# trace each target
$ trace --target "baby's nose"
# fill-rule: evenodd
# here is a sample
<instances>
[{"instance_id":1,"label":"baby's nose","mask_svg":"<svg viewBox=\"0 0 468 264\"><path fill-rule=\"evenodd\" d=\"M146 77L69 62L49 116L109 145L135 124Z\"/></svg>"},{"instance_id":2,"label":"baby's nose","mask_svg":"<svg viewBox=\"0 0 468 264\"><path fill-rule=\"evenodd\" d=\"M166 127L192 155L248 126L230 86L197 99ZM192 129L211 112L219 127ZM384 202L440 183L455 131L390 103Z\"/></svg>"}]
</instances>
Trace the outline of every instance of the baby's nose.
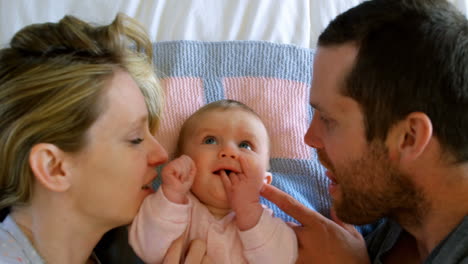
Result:
<instances>
[{"instance_id":1,"label":"baby's nose","mask_svg":"<svg viewBox=\"0 0 468 264\"><path fill-rule=\"evenodd\" d=\"M220 158L229 158L236 159L238 158L238 154L236 150L233 147L227 146L225 147L224 147L220 150L219 155Z\"/></svg>"}]
</instances>

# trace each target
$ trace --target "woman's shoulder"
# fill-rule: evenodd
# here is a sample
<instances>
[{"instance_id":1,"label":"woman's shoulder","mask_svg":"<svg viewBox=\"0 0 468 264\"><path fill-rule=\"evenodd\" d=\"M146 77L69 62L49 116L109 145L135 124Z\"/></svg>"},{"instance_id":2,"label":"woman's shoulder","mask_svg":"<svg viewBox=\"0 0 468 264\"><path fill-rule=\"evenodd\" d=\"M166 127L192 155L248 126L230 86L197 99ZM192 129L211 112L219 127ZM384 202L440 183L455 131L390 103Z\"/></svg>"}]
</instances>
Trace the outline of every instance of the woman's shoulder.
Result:
<instances>
[{"instance_id":1,"label":"woman's shoulder","mask_svg":"<svg viewBox=\"0 0 468 264\"><path fill-rule=\"evenodd\" d=\"M11 223L7 223L12 220L7 217L0 225L0 264L7 263L27 263L26 258L23 253L21 246L18 241L13 234L11 227Z\"/></svg>"},{"instance_id":2,"label":"woman's shoulder","mask_svg":"<svg viewBox=\"0 0 468 264\"><path fill-rule=\"evenodd\" d=\"M18 263L22 264L29 263L43 263L42 259L38 255L37 253L11 217L7 216L0 224L0 264L14 264Z\"/></svg>"}]
</instances>

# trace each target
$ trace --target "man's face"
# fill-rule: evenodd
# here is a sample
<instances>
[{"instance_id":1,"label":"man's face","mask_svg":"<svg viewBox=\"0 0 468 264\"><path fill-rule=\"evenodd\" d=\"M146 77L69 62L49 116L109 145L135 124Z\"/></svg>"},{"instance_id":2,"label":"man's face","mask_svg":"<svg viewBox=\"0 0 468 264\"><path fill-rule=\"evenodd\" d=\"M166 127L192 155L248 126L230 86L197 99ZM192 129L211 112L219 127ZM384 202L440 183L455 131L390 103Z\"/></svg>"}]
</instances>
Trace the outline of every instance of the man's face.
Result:
<instances>
[{"instance_id":1,"label":"man's face","mask_svg":"<svg viewBox=\"0 0 468 264\"><path fill-rule=\"evenodd\" d=\"M314 117L305 136L305 142L316 149L321 162L327 169L326 173L330 180L329 192L333 200L336 213L341 220L354 224L367 224L385 216L391 216L416 205L421 196L407 176L402 174L395 163L390 160L388 150L385 142L375 140L370 143L366 141L363 114L357 102L350 98L342 95L340 91L343 87L346 75L350 70L356 57L357 49L355 45L347 44L338 46L326 47L320 47L317 51L314 62L314 75L311 92L310 102L314 109Z\"/></svg>"}]
</instances>

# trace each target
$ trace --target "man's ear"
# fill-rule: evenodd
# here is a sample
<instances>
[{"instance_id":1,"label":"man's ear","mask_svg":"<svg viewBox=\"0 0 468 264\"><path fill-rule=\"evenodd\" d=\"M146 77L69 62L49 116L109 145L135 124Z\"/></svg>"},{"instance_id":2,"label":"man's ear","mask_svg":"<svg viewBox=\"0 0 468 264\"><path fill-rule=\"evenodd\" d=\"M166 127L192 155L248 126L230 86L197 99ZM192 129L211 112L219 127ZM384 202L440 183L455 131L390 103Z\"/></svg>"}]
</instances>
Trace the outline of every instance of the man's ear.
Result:
<instances>
[{"instance_id":1,"label":"man's ear","mask_svg":"<svg viewBox=\"0 0 468 264\"><path fill-rule=\"evenodd\" d=\"M398 122L398 124L390 131L395 135L391 136L395 139L393 146L397 150L400 161L411 161L416 159L422 155L431 139L433 130L432 123L430 119L426 114L419 112L412 112L403 120Z\"/></svg>"},{"instance_id":2,"label":"man's ear","mask_svg":"<svg viewBox=\"0 0 468 264\"><path fill-rule=\"evenodd\" d=\"M35 177L40 184L51 191L62 192L67 190L70 186L70 180L64 165L64 152L55 145L47 143L40 143L33 146L29 156L29 163Z\"/></svg>"},{"instance_id":3,"label":"man's ear","mask_svg":"<svg viewBox=\"0 0 468 264\"><path fill-rule=\"evenodd\" d=\"M273 176L272 177L272 173L268 172L265 173L264 182L267 184L271 184Z\"/></svg>"}]
</instances>

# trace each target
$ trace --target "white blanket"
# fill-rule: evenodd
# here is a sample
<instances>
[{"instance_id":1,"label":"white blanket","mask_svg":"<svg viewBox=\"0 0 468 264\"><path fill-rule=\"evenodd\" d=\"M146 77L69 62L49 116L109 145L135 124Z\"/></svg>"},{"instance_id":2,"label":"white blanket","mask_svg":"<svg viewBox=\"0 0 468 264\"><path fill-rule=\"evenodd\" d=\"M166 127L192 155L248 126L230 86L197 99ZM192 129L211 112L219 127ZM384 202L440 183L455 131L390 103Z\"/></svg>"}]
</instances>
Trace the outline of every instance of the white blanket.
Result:
<instances>
[{"instance_id":1,"label":"white blanket","mask_svg":"<svg viewBox=\"0 0 468 264\"><path fill-rule=\"evenodd\" d=\"M71 14L83 19L101 24L110 22L117 12L122 12L138 20L145 25L153 41L188 40L213 41L242 40L262 40L285 44L292 44L305 48L315 48L317 37L324 28L336 15L359 3L364 0L11 0L0 0L0 46L6 45L15 32L26 25L33 23L50 22L56 22L66 14ZM466 14L468 9L468 0L449 0L454 3Z\"/></svg>"}]
</instances>

